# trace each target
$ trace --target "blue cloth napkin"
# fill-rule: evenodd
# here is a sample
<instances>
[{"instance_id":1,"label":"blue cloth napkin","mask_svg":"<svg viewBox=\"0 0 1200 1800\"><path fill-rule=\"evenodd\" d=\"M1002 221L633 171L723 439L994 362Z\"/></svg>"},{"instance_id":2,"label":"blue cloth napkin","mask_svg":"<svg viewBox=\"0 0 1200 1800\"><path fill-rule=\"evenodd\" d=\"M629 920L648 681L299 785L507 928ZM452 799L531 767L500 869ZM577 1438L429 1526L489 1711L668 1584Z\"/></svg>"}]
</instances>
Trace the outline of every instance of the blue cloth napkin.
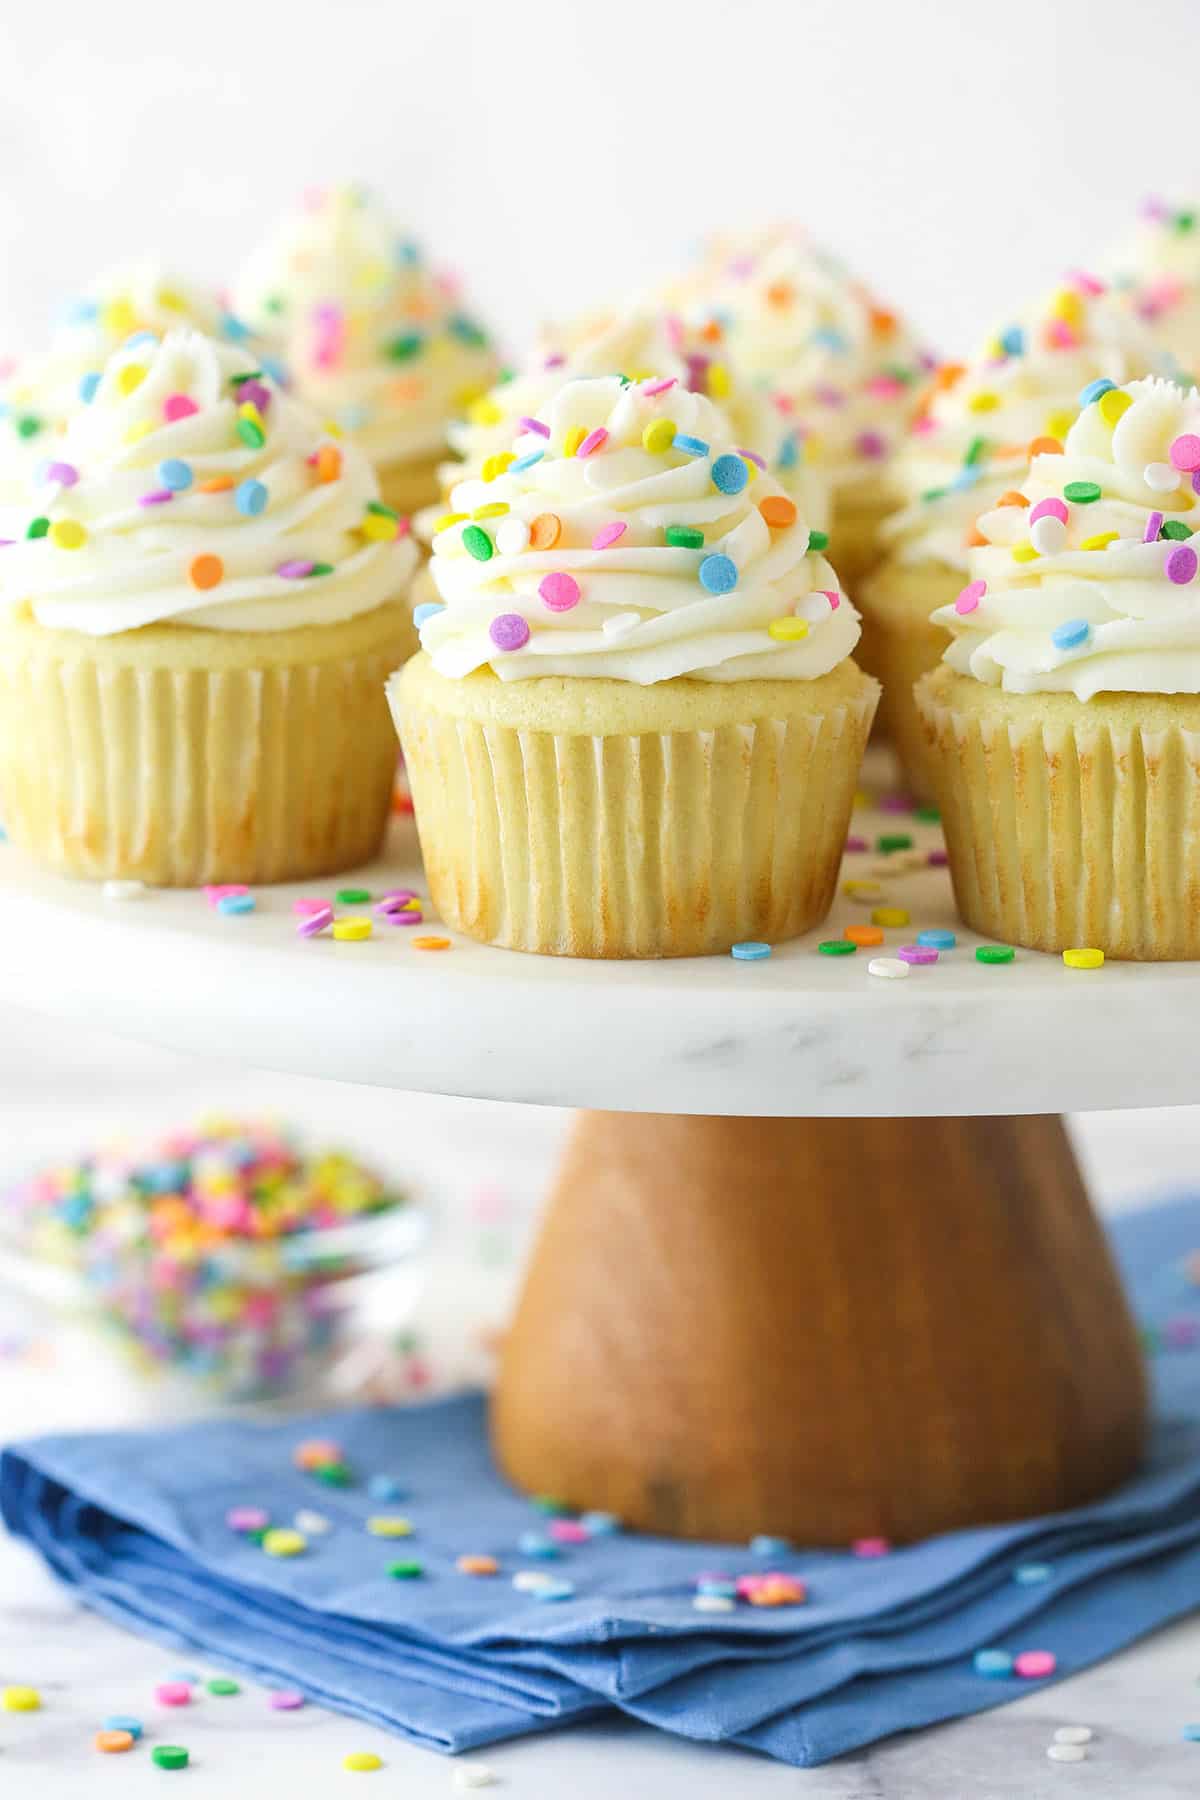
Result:
<instances>
[{"instance_id":1,"label":"blue cloth napkin","mask_svg":"<svg viewBox=\"0 0 1200 1800\"><path fill-rule=\"evenodd\" d=\"M1073 1672L1200 1602L1200 1294L1182 1263L1200 1244L1200 1197L1122 1219L1112 1234L1140 1317L1153 1329L1157 1419L1149 1462L1138 1477L1111 1497L1071 1513L942 1536L874 1560L795 1549L768 1562L804 1576L808 1605L706 1616L691 1605L700 1570L762 1571L747 1547L683 1543L624 1534L599 1536L547 1563L518 1554L518 1539L546 1521L496 1474L488 1456L483 1399L472 1394L422 1407L332 1414L270 1426L223 1420L166 1431L54 1437L12 1447L0 1457L0 1514L87 1603L134 1630L447 1751L460 1751L616 1708L691 1739L737 1742L798 1766L817 1763L883 1736L998 1704L1028 1684L976 1674L971 1657L978 1647L1051 1649L1061 1675ZM225 1524L229 1508L255 1505L287 1525L301 1509L318 1510L332 1525L298 1558L273 1558ZM293 1466L292 1449L302 1437L335 1437L357 1478L351 1487L331 1490ZM510 1576L522 1567L566 1577L575 1594L552 1604L512 1588ZM414 1537L391 1541L367 1533L366 1518L382 1511L412 1519ZM455 1566L464 1552L498 1557L500 1577L469 1577ZM371 1475L394 1476L406 1497L384 1504L366 1492ZM410 1556L424 1565L419 1579L389 1579L387 1565Z\"/></svg>"}]
</instances>

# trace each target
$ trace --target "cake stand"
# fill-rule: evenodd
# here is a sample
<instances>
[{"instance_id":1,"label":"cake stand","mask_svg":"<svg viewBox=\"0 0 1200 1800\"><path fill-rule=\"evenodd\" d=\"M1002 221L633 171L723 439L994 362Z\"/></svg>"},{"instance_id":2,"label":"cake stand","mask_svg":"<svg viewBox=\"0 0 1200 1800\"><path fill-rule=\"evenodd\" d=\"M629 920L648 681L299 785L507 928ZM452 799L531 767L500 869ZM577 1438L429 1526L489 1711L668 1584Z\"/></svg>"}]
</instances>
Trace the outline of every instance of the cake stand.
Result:
<instances>
[{"instance_id":1,"label":"cake stand","mask_svg":"<svg viewBox=\"0 0 1200 1800\"><path fill-rule=\"evenodd\" d=\"M377 923L367 943L297 937L291 902L345 883L259 890L253 914L222 917L197 893L160 891L126 903L38 871L13 846L0 846L0 999L70 1022L82 1020L177 1049L355 1083L589 1109L578 1121L503 1353L492 1418L498 1460L521 1487L667 1534L738 1540L766 1532L813 1544L891 1538L1074 1506L1131 1472L1145 1440L1146 1396L1137 1336L1057 1113L1067 1110L1192 1102L1200 1093L1182 1030L1200 996L1200 965L1113 965L1087 972L1020 950L1011 964L977 962L975 937L956 921L936 826L866 804L853 819L860 838L911 837L910 847L847 854L844 877L879 884L878 896L841 895L824 928L758 962L591 963L524 956L453 939L448 952L417 948L417 932ZM955 929L958 947L899 981L869 974L870 949L835 958L816 949L883 905L907 910L912 924L886 930L886 954L927 926ZM412 822L397 820L386 856L353 879L366 889L422 884Z\"/></svg>"}]
</instances>

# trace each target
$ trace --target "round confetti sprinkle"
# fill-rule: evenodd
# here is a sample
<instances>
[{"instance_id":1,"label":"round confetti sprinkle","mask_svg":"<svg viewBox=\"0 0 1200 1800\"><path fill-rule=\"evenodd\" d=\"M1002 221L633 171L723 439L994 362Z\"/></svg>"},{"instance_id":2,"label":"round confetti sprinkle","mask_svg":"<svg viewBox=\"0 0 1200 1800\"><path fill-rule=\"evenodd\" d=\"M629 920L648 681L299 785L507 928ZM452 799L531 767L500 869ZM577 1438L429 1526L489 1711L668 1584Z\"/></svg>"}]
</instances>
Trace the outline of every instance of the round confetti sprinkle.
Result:
<instances>
[{"instance_id":1,"label":"round confetti sprinkle","mask_svg":"<svg viewBox=\"0 0 1200 1800\"><path fill-rule=\"evenodd\" d=\"M1087 505L1097 501L1101 498L1102 490L1098 483L1088 481L1075 481L1066 483L1063 489L1064 498L1074 504Z\"/></svg>"},{"instance_id":2,"label":"round confetti sprinkle","mask_svg":"<svg viewBox=\"0 0 1200 1800\"><path fill-rule=\"evenodd\" d=\"M703 530L697 527L682 525L670 525L665 528L664 536L666 544L671 547L690 549L702 548L705 541Z\"/></svg>"},{"instance_id":3,"label":"round confetti sprinkle","mask_svg":"<svg viewBox=\"0 0 1200 1800\"><path fill-rule=\"evenodd\" d=\"M769 1534L757 1534L750 1540L748 1548L753 1555L760 1557L777 1557L787 1554L791 1548L789 1540L783 1537Z\"/></svg>"},{"instance_id":4,"label":"round confetti sprinkle","mask_svg":"<svg viewBox=\"0 0 1200 1800\"><path fill-rule=\"evenodd\" d=\"M1105 954L1101 949L1089 947L1079 947L1066 949L1062 954L1062 960L1067 967L1077 969L1094 969L1102 967L1105 961Z\"/></svg>"},{"instance_id":5,"label":"round confetti sprinkle","mask_svg":"<svg viewBox=\"0 0 1200 1800\"><path fill-rule=\"evenodd\" d=\"M973 1665L976 1673L992 1678L1010 1676L1013 1670L1013 1658L1007 1651L996 1649L981 1649L974 1654Z\"/></svg>"},{"instance_id":6,"label":"round confetti sprinkle","mask_svg":"<svg viewBox=\"0 0 1200 1800\"><path fill-rule=\"evenodd\" d=\"M807 621L798 617L786 616L769 621L767 634L775 641L784 643L801 641L809 635L809 627Z\"/></svg>"},{"instance_id":7,"label":"round confetti sprinkle","mask_svg":"<svg viewBox=\"0 0 1200 1800\"><path fill-rule=\"evenodd\" d=\"M1017 1585L1028 1586L1039 1585L1051 1579L1052 1571L1050 1565L1042 1563L1019 1564L1014 1570L1013 1578Z\"/></svg>"},{"instance_id":8,"label":"round confetti sprinkle","mask_svg":"<svg viewBox=\"0 0 1200 1800\"><path fill-rule=\"evenodd\" d=\"M827 940L820 942L818 946L818 952L823 955L832 956L843 956L855 953L857 947L854 942L844 939Z\"/></svg>"},{"instance_id":9,"label":"round confetti sprinkle","mask_svg":"<svg viewBox=\"0 0 1200 1800\"><path fill-rule=\"evenodd\" d=\"M498 1782L499 1777L491 1767L485 1764L468 1764L458 1764L454 1769L452 1776L454 1786L461 1791L470 1791L492 1786Z\"/></svg>"},{"instance_id":10,"label":"round confetti sprinkle","mask_svg":"<svg viewBox=\"0 0 1200 1800\"><path fill-rule=\"evenodd\" d=\"M528 643L531 634L529 625L521 615L513 613L499 615L490 622L489 629L489 638L498 649L507 652L519 651Z\"/></svg>"},{"instance_id":11,"label":"round confetti sprinkle","mask_svg":"<svg viewBox=\"0 0 1200 1800\"><path fill-rule=\"evenodd\" d=\"M904 927L910 923L910 915L906 908L894 907L885 907L876 908L871 915L871 920L874 925L887 929Z\"/></svg>"},{"instance_id":12,"label":"round confetti sprinkle","mask_svg":"<svg viewBox=\"0 0 1200 1800\"><path fill-rule=\"evenodd\" d=\"M884 933L877 925L852 926L845 928L843 935L845 940L856 947L868 948L882 945L884 941Z\"/></svg>"},{"instance_id":13,"label":"round confetti sprinkle","mask_svg":"<svg viewBox=\"0 0 1200 1800\"><path fill-rule=\"evenodd\" d=\"M567 1600L573 1597L575 1592L574 1584L567 1580L548 1577L539 1581L537 1585L529 1590L536 1601L546 1603L554 1603Z\"/></svg>"},{"instance_id":14,"label":"round confetti sprinkle","mask_svg":"<svg viewBox=\"0 0 1200 1800\"><path fill-rule=\"evenodd\" d=\"M547 574L539 584L538 593L543 603L553 612L560 613L573 609L580 602L581 592L578 582L570 574L563 572L553 572Z\"/></svg>"},{"instance_id":15,"label":"round confetti sprinkle","mask_svg":"<svg viewBox=\"0 0 1200 1800\"><path fill-rule=\"evenodd\" d=\"M367 1519L366 1528L371 1535L384 1538L398 1538L412 1535L414 1525L406 1518L398 1516L375 1515Z\"/></svg>"},{"instance_id":16,"label":"round confetti sprinkle","mask_svg":"<svg viewBox=\"0 0 1200 1800\"><path fill-rule=\"evenodd\" d=\"M420 1578L424 1573L424 1567L419 1561L406 1559L395 1561L388 1565L387 1573L390 1578L400 1580L408 1580Z\"/></svg>"},{"instance_id":17,"label":"round confetti sprinkle","mask_svg":"<svg viewBox=\"0 0 1200 1800\"><path fill-rule=\"evenodd\" d=\"M697 437L682 433L675 435L672 448L693 456L704 456L708 454L710 446L707 442Z\"/></svg>"},{"instance_id":18,"label":"round confetti sprinkle","mask_svg":"<svg viewBox=\"0 0 1200 1800\"><path fill-rule=\"evenodd\" d=\"M326 904L315 908L300 917L296 926L297 934L307 938L312 938L320 935L333 924L334 914L332 906Z\"/></svg>"},{"instance_id":19,"label":"round confetti sprinkle","mask_svg":"<svg viewBox=\"0 0 1200 1800\"><path fill-rule=\"evenodd\" d=\"M930 966L937 963L939 956L938 950L934 947L914 943L900 946L896 953L901 960L912 966Z\"/></svg>"},{"instance_id":20,"label":"round confetti sprinkle","mask_svg":"<svg viewBox=\"0 0 1200 1800\"><path fill-rule=\"evenodd\" d=\"M898 958L888 957L878 957L870 960L868 964L868 973L873 976L889 979L901 979L907 977L910 972L908 963Z\"/></svg>"},{"instance_id":21,"label":"round confetti sprinkle","mask_svg":"<svg viewBox=\"0 0 1200 1800\"><path fill-rule=\"evenodd\" d=\"M1090 624L1083 620L1070 620L1055 626L1051 633L1052 645L1061 650L1068 650L1080 647L1089 641L1091 634Z\"/></svg>"},{"instance_id":22,"label":"round confetti sprinkle","mask_svg":"<svg viewBox=\"0 0 1200 1800\"><path fill-rule=\"evenodd\" d=\"M1155 462L1146 465L1143 471L1143 481L1155 493L1170 493L1179 486L1179 474L1169 463Z\"/></svg>"},{"instance_id":23,"label":"round confetti sprinkle","mask_svg":"<svg viewBox=\"0 0 1200 1800\"><path fill-rule=\"evenodd\" d=\"M373 931L372 921L368 918L356 917L347 917L333 920L332 933L335 940L343 942L361 942L371 938ZM328 1466L317 1473L324 1478L330 1478L330 1467Z\"/></svg>"},{"instance_id":24,"label":"round confetti sprinkle","mask_svg":"<svg viewBox=\"0 0 1200 1800\"><path fill-rule=\"evenodd\" d=\"M987 591L986 581L977 578L960 591L954 603L956 612L965 616L976 610Z\"/></svg>"},{"instance_id":25,"label":"round confetti sprinkle","mask_svg":"<svg viewBox=\"0 0 1200 1800\"><path fill-rule=\"evenodd\" d=\"M340 1462L342 1454L341 1446L332 1440L308 1439L301 1442L293 1449L292 1460L295 1466L303 1470L310 1471L316 1470L324 1465Z\"/></svg>"},{"instance_id":26,"label":"round confetti sprinkle","mask_svg":"<svg viewBox=\"0 0 1200 1800\"><path fill-rule=\"evenodd\" d=\"M272 1690L268 1695L268 1704L272 1710L295 1710L305 1706L305 1697L299 1690L291 1689Z\"/></svg>"},{"instance_id":27,"label":"round confetti sprinkle","mask_svg":"<svg viewBox=\"0 0 1200 1800\"><path fill-rule=\"evenodd\" d=\"M608 439L608 430L604 427L597 427L587 434L580 442L575 452L577 457L586 458L601 449Z\"/></svg>"},{"instance_id":28,"label":"round confetti sprinkle","mask_svg":"<svg viewBox=\"0 0 1200 1800\"><path fill-rule=\"evenodd\" d=\"M269 497L268 490L263 482L253 479L247 479L239 484L234 491L235 506L239 513L245 516L258 516L265 510Z\"/></svg>"},{"instance_id":29,"label":"round confetti sprinkle","mask_svg":"<svg viewBox=\"0 0 1200 1800\"><path fill-rule=\"evenodd\" d=\"M215 911L226 916L234 916L252 913L256 908L256 901L253 895L246 893L230 893L219 896L215 902Z\"/></svg>"},{"instance_id":30,"label":"round confetti sprinkle","mask_svg":"<svg viewBox=\"0 0 1200 1800\"><path fill-rule=\"evenodd\" d=\"M402 1486L392 1475L380 1473L370 1477L367 1483L367 1493L373 1500L401 1500L404 1496ZM407 889L387 897L405 901L414 897Z\"/></svg>"},{"instance_id":31,"label":"round confetti sprinkle","mask_svg":"<svg viewBox=\"0 0 1200 1800\"><path fill-rule=\"evenodd\" d=\"M1087 1751L1083 1746L1070 1743L1055 1742L1047 1747L1046 1753L1047 1759L1060 1763L1078 1763L1087 1759Z\"/></svg>"},{"instance_id":32,"label":"round confetti sprinkle","mask_svg":"<svg viewBox=\"0 0 1200 1800\"><path fill-rule=\"evenodd\" d=\"M602 550L609 547L616 542L626 533L627 527L623 521L615 521L600 528L593 537L591 546L593 550Z\"/></svg>"},{"instance_id":33,"label":"round confetti sprinkle","mask_svg":"<svg viewBox=\"0 0 1200 1800\"><path fill-rule=\"evenodd\" d=\"M425 602L416 606L413 610L413 623L419 629L428 620L445 610L444 602Z\"/></svg>"},{"instance_id":34,"label":"round confetti sprinkle","mask_svg":"<svg viewBox=\"0 0 1200 1800\"><path fill-rule=\"evenodd\" d=\"M795 524L798 515L795 503L784 495L769 495L760 500L758 510L766 523L773 529L785 529Z\"/></svg>"},{"instance_id":35,"label":"round confetti sprinkle","mask_svg":"<svg viewBox=\"0 0 1200 1800\"><path fill-rule=\"evenodd\" d=\"M918 932L916 941L919 945L931 947L940 951L953 949L957 944L956 934L951 930L939 928L930 928Z\"/></svg>"},{"instance_id":36,"label":"round confetti sprinkle","mask_svg":"<svg viewBox=\"0 0 1200 1800\"><path fill-rule=\"evenodd\" d=\"M1094 1734L1092 1728L1085 1726L1064 1726L1056 1729L1054 1733L1054 1741L1061 1744L1078 1745L1083 1745L1092 1741Z\"/></svg>"},{"instance_id":37,"label":"round confetti sprinkle","mask_svg":"<svg viewBox=\"0 0 1200 1800\"><path fill-rule=\"evenodd\" d=\"M1040 518L1031 528L1031 542L1034 549L1041 555L1046 556L1055 555L1064 549L1067 543L1067 527L1057 516L1047 515Z\"/></svg>"},{"instance_id":38,"label":"round confetti sprinkle","mask_svg":"<svg viewBox=\"0 0 1200 1800\"><path fill-rule=\"evenodd\" d=\"M34 1687L22 1685L9 1685L0 1691L0 1707L9 1712L25 1712L39 1710L41 1705L40 1693Z\"/></svg>"},{"instance_id":39,"label":"round confetti sprinkle","mask_svg":"<svg viewBox=\"0 0 1200 1800\"><path fill-rule=\"evenodd\" d=\"M496 528L495 543L497 552L503 555L519 555L530 544L530 527L524 520L510 515L504 518Z\"/></svg>"},{"instance_id":40,"label":"round confetti sprinkle","mask_svg":"<svg viewBox=\"0 0 1200 1800\"><path fill-rule=\"evenodd\" d=\"M177 458L164 459L158 466L157 474L162 486L172 492L183 492L192 485L194 478L192 468L187 462Z\"/></svg>"},{"instance_id":41,"label":"round confetti sprinkle","mask_svg":"<svg viewBox=\"0 0 1200 1800\"><path fill-rule=\"evenodd\" d=\"M475 560L483 562L490 561L494 553L494 545L487 532L476 524L467 525L462 534L462 545Z\"/></svg>"},{"instance_id":42,"label":"round confetti sprinkle","mask_svg":"<svg viewBox=\"0 0 1200 1800\"><path fill-rule=\"evenodd\" d=\"M209 552L194 557L189 565L188 574L192 586L202 591L210 590L219 584L224 574L224 565L219 557Z\"/></svg>"},{"instance_id":43,"label":"round confetti sprinkle","mask_svg":"<svg viewBox=\"0 0 1200 1800\"><path fill-rule=\"evenodd\" d=\"M702 586L710 593L718 595L732 591L737 586L738 576L737 566L729 556L719 553L714 553L705 557L699 566L698 575Z\"/></svg>"},{"instance_id":44,"label":"round confetti sprinkle","mask_svg":"<svg viewBox=\"0 0 1200 1800\"><path fill-rule=\"evenodd\" d=\"M553 513L544 513L536 516L529 525L529 547L538 551L552 549L557 543L561 534L561 519Z\"/></svg>"},{"instance_id":45,"label":"round confetti sprinkle","mask_svg":"<svg viewBox=\"0 0 1200 1800\"><path fill-rule=\"evenodd\" d=\"M225 1516L226 1525L235 1532L242 1533L265 1529L269 1526L269 1514L262 1508L251 1506L240 1506L229 1509Z\"/></svg>"},{"instance_id":46,"label":"round confetti sprinkle","mask_svg":"<svg viewBox=\"0 0 1200 1800\"><path fill-rule=\"evenodd\" d=\"M151 1752L151 1759L157 1767L170 1771L176 1771L187 1766L189 1759L189 1752L185 1747L173 1745L155 1745Z\"/></svg>"},{"instance_id":47,"label":"round confetti sprinkle","mask_svg":"<svg viewBox=\"0 0 1200 1800\"><path fill-rule=\"evenodd\" d=\"M1011 963L1015 957L1015 952L1012 947L999 945L981 945L976 948L975 958L978 962L988 964L998 964Z\"/></svg>"},{"instance_id":48,"label":"round confetti sprinkle","mask_svg":"<svg viewBox=\"0 0 1200 1800\"><path fill-rule=\"evenodd\" d=\"M372 1752L361 1751L348 1753L343 1760L343 1768L351 1772L374 1772L383 1766L381 1757Z\"/></svg>"},{"instance_id":49,"label":"round confetti sprinkle","mask_svg":"<svg viewBox=\"0 0 1200 1800\"><path fill-rule=\"evenodd\" d=\"M106 1717L102 1723L102 1728L106 1731L127 1733L132 1739L137 1740L142 1736L143 1730L142 1721L134 1716L113 1714Z\"/></svg>"},{"instance_id":50,"label":"round confetti sprinkle","mask_svg":"<svg viewBox=\"0 0 1200 1800\"><path fill-rule=\"evenodd\" d=\"M206 1692L215 1697L231 1697L241 1694L240 1684L231 1678L221 1677L214 1677L206 1682Z\"/></svg>"},{"instance_id":51,"label":"round confetti sprinkle","mask_svg":"<svg viewBox=\"0 0 1200 1800\"><path fill-rule=\"evenodd\" d=\"M177 1680L159 1684L154 1691L154 1697L162 1705L177 1707L190 1704L192 1697L191 1686L186 1682Z\"/></svg>"},{"instance_id":52,"label":"round confetti sprinkle","mask_svg":"<svg viewBox=\"0 0 1200 1800\"><path fill-rule=\"evenodd\" d=\"M456 1566L461 1573L473 1576L493 1576L499 1572L499 1564L496 1558L487 1554L463 1554L456 1559Z\"/></svg>"},{"instance_id":53,"label":"round confetti sprinkle","mask_svg":"<svg viewBox=\"0 0 1200 1800\"><path fill-rule=\"evenodd\" d=\"M1169 580L1176 585L1186 585L1194 579L1199 565L1196 553L1189 544L1179 544L1169 554L1165 563L1165 571Z\"/></svg>"},{"instance_id":54,"label":"round confetti sprinkle","mask_svg":"<svg viewBox=\"0 0 1200 1800\"><path fill-rule=\"evenodd\" d=\"M87 533L85 528L79 521L72 519L62 519L51 525L48 535L51 541L59 548L69 550L81 548L87 542Z\"/></svg>"},{"instance_id":55,"label":"round confetti sprinkle","mask_svg":"<svg viewBox=\"0 0 1200 1800\"><path fill-rule=\"evenodd\" d=\"M274 1556L289 1557L303 1553L308 1547L306 1536L294 1529L280 1527L267 1530L262 1541L262 1549L268 1554Z\"/></svg>"},{"instance_id":56,"label":"round confetti sprinkle","mask_svg":"<svg viewBox=\"0 0 1200 1800\"><path fill-rule=\"evenodd\" d=\"M727 1613L735 1611L736 1602L734 1598L721 1594L702 1592L693 1597L692 1604L695 1611L708 1614Z\"/></svg>"},{"instance_id":57,"label":"round confetti sprinkle","mask_svg":"<svg viewBox=\"0 0 1200 1800\"><path fill-rule=\"evenodd\" d=\"M746 941L733 944L729 953L735 960L755 961L764 960L770 956L772 951L771 945L755 941Z\"/></svg>"},{"instance_id":58,"label":"round confetti sprinkle","mask_svg":"<svg viewBox=\"0 0 1200 1800\"><path fill-rule=\"evenodd\" d=\"M746 487L748 480L748 473L745 462L738 456L728 453L718 457L712 464L710 473L713 483L720 492L732 496L738 494Z\"/></svg>"},{"instance_id":59,"label":"round confetti sprinkle","mask_svg":"<svg viewBox=\"0 0 1200 1800\"><path fill-rule=\"evenodd\" d=\"M1182 434L1171 443L1168 450L1168 456L1171 466L1175 469L1186 473L1200 468L1200 436L1193 434Z\"/></svg>"},{"instance_id":60,"label":"round confetti sprinkle","mask_svg":"<svg viewBox=\"0 0 1200 1800\"><path fill-rule=\"evenodd\" d=\"M642 444L647 451L656 454L661 454L671 449L675 436L675 423L665 417L653 421L644 428L642 435Z\"/></svg>"},{"instance_id":61,"label":"round confetti sprinkle","mask_svg":"<svg viewBox=\"0 0 1200 1800\"><path fill-rule=\"evenodd\" d=\"M1097 400L1103 395L1115 390L1116 384L1104 377L1095 380L1086 385L1080 392L1078 396L1079 407L1083 409Z\"/></svg>"},{"instance_id":62,"label":"round confetti sprinkle","mask_svg":"<svg viewBox=\"0 0 1200 1800\"><path fill-rule=\"evenodd\" d=\"M346 887L336 891L335 898L337 903L344 905L365 904L370 902L372 896L370 890L359 887ZM340 1461L340 1456L321 1459L327 1461Z\"/></svg>"},{"instance_id":63,"label":"round confetti sprinkle","mask_svg":"<svg viewBox=\"0 0 1200 1800\"><path fill-rule=\"evenodd\" d=\"M1057 1667L1057 1659L1053 1653L1045 1650L1029 1650L1018 1653L1013 1660L1013 1669L1018 1676L1027 1679L1039 1679L1047 1677L1054 1673Z\"/></svg>"}]
</instances>

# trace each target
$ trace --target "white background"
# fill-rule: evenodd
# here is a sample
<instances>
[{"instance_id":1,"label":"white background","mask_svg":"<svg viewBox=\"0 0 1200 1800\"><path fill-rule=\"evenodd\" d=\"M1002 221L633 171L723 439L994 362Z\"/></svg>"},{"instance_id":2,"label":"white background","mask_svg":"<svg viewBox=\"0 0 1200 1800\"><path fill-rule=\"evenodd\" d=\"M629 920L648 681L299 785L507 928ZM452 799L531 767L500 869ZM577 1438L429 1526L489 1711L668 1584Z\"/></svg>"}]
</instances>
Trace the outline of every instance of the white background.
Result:
<instances>
[{"instance_id":1,"label":"white background","mask_svg":"<svg viewBox=\"0 0 1200 1800\"><path fill-rule=\"evenodd\" d=\"M0 177L6 245L0 261L0 328L14 346L35 339L52 306L107 262L154 248L180 269L223 278L307 183L361 178L388 194L401 221L464 274L480 308L517 350L539 319L611 297L670 267L703 231L794 215L840 250L947 353L970 347L994 318L1049 286L1066 265L1093 262L1121 235L1147 191L1200 189L1200 144L1196 132L1200 12L1195 1L909 0L506 0L209 0L201 6L162 0L7 0L0 25Z\"/></svg>"}]
</instances>

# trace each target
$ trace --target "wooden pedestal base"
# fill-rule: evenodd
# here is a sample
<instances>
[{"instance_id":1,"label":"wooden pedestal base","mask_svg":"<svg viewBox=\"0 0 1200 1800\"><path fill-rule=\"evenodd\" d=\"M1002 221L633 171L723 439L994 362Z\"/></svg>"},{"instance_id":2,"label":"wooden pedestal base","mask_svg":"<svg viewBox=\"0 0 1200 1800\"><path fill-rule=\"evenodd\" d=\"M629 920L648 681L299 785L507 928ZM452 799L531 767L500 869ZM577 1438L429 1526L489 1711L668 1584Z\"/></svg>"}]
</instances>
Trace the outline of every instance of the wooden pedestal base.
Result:
<instances>
[{"instance_id":1,"label":"wooden pedestal base","mask_svg":"<svg viewBox=\"0 0 1200 1800\"><path fill-rule=\"evenodd\" d=\"M741 1541L763 1531L804 1543L838 1545L876 1534L901 1542L951 1528L1066 1508L1100 1494L1133 1471L1143 1446L1147 1399L1140 1351L1119 1283L1058 1118L785 1121L586 1113L578 1122L503 1357L492 1421L500 1465L521 1488L618 1514L630 1527L670 1535Z\"/></svg>"}]
</instances>

